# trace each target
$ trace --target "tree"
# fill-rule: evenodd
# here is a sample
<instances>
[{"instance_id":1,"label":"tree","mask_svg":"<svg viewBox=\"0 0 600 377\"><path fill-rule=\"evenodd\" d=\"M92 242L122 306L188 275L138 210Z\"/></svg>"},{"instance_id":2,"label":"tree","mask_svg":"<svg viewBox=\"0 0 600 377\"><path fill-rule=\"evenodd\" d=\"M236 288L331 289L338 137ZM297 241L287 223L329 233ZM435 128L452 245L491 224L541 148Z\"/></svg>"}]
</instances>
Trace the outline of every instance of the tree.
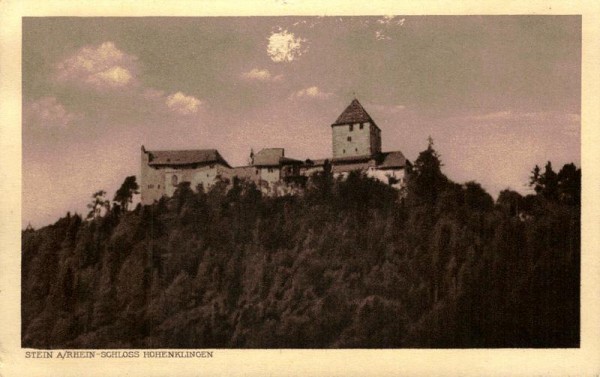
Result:
<instances>
[{"instance_id":1,"label":"tree","mask_svg":"<svg viewBox=\"0 0 600 377\"><path fill-rule=\"evenodd\" d=\"M110 208L110 203L108 199L106 199L106 191L100 190L92 194L92 200L87 206L90 210L86 218L87 219L92 219L98 216L101 216L103 207L107 212Z\"/></svg>"},{"instance_id":2,"label":"tree","mask_svg":"<svg viewBox=\"0 0 600 377\"><path fill-rule=\"evenodd\" d=\"M433 204L437 201L438 195L444 188L448 181L447 177L441 172L441 168L442 164L440 160L440 156L433 147L433 139L429 136L427 149L421 152L414 164L409 182L409 194L420 199L426 203Z\"/></svg>"},{"instance_id":3,"label":"tree","mask_svg":"<svg viewBox=\"0 0 600 377\"><path fill-rule=\"evenodd\" d=\"M129 203L131 203L133 195L138 193L139 186L136 180L136 176L130 176L125 179L123 183L119 189L115 194L113 201L119 204L123 211L127 211Z\"/></svg>"},{"instance_id":4,"label":"tree","mask_svg":"<svg viewBox=\"0 0 600 377\"><path fill-rule=\"evenodd\" d=\"M542 180L542 175L541 175L539 166L536 164L533 170L532 169L529 185L534 188L534 189L537 194L540 194L543 189Z\"/></svg>"},{"instance_id":5,"label":"tree","mask_svg":"<svg viewBox=\"0 0 600 377\"><path fill-rule=\"evenodd\" d=\"M497 206L510 216L517 216L524 208L523 201L523 196L517 192L509 189L504 189L506 190L501 191L497 200L496 203Z\"/></svg>"},{"instance_id":6,"label":"tree","mask_svg":"<svg viewBox=\"0 0 600 377\"><path fill-rule=\"evenodd\" d=\"M558 176L554 170L552 169L552 165L550 161L548 161L545 167L544 178L544 189L543 193L546 198L550 200L558 200Z\"/></svg>"},{"instance_id":7,"label":"tree","mask_svg":"<svg viewBox=\"0 0 600 377\"><path fill-rule=\"evenodd\" d=\"M558 196L560 201L567 204L579 205L581 198L581 169L577 169L573 163L564 165L558 174Z\"/></svg>"},{"instance_id":8,"label":"tree","mask_svg":"<svg viewBox=\"0 0 600 377\"><path fill-rule=\"evenodd\" d=\"M558 201L569 204L577 204L580 202L581 188L581 170L576 168L573 163L564 165L558 174L553 170L551 162L548 160L543 174L540 173L540 168L536 165L530 178L530 186L532 186L538 195L542 195L545 199L553 201Z\"/></svg>"},{"instance_id":9,"label":"tree","mask_svg":"<svg viewBox=\"0 0 600 377\"><path fill-rule=\"evenodd\" d=\"M493 206L494 202L492 197L482 188L480 184L473 181L469 181L464 185L465 195L464 194L465 203L470 209L483 211L490 210Z\"/></svg>"}]
</instances>

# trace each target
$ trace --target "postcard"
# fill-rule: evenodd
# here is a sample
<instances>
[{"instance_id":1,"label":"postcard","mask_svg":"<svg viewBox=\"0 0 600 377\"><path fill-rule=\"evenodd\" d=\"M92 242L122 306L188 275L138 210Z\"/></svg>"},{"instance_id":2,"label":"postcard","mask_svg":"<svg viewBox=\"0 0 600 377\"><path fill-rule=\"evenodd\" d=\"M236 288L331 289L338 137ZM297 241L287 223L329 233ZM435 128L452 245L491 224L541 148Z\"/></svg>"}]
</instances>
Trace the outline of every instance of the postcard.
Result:
<instances>
[{"instance_id":1,"label":"postcard","mask_svg":"<svg viewBox=\"0 0 600 377\"><path fill-rule=\"evenodd\" d=\"M2 4L2 131L2 311L0 358L3 375L267 375L598 375L598 338L597 176L598 66L598 6L542 2L504 7L500 3L457 5L376 2L369 4L288 1L256 2L185 2L165 4L102 1L78 5L56 1L43 6L28 2Z\"/></svg>"}]
</instances>

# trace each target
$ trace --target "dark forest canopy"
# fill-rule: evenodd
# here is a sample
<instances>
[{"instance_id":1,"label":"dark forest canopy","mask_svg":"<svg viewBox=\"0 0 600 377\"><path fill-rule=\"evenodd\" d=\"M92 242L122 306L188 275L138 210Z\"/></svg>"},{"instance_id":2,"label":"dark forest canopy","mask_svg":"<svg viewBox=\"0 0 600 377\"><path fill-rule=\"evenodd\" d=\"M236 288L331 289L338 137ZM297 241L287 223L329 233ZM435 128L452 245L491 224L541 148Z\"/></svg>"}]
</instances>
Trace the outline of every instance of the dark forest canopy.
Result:
<instances>
[{"instance_id":1,"label":"dark forest canopy","mask_svg":"<svg viewBox=\"0 0 600 377\"><path fill-rule=\"evenodd\" d=\"M253 184L235 181L230 188L222 182L206 193L194 191L182 184L172 198L128 212L113 206L106 215L86 222L78 215L68 215L49 227L22 232L22 346L40 348L276 348L525 347L575 347L579 346L580 216L580 170L570 163L555 174L549 162L544 171L536 167L530 181L536 193L525 197L509 189L502 192L496 202L478 183L456 184L443 175L440 160L431 143L415 162L410 182L403 195L390 187L354 172L343 182L326 173L315 176L302 196L263 197ZM125 207L129 197L129 190L121 198Z\"/></svg>"}]
</instances>

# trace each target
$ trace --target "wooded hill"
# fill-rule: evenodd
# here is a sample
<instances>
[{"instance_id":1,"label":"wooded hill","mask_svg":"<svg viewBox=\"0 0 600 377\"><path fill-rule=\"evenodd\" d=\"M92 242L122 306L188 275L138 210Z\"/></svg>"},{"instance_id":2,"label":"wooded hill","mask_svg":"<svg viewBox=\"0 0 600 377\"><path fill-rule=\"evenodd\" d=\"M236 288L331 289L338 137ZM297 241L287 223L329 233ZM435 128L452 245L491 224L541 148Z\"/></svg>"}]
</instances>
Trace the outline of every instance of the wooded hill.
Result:
<instances>
[{"instance_id":1,"label":"wooded hill","mask_svg":"<svg viewBox=\"0 0 600 377\"><path fill-rule=\"evenodd\" d=\"M81 216L68 214L51 226L22 232L22 346L38 348L269 348L532 347L578 347L580 324L580 170L570 163L555 174L549 163L544 172L534 168L531 182L537 194L524 197L514 191L503 191L496 202L476 183L456 184L443 175L439 157L431 145L417 159L405 197L383 184L354 173L344 181L334 180L328 172L315 176L303 196L263 197L254 185L236 181L229 191L226 184L218 184L207 193L196 193L182 184L172 199L122 212L117 204L104 216L86 222Z\"/></svg>"}]
</instances>

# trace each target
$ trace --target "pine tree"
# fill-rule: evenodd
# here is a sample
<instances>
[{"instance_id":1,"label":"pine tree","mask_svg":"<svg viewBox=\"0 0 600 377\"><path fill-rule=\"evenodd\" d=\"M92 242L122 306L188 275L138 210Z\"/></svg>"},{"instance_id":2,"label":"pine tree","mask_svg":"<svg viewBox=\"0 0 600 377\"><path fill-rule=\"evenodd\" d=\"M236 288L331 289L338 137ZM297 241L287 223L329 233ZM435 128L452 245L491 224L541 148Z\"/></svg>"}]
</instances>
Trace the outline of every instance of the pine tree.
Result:
<instances>
[{"instance_id":1,"label":"pine tree","mask_svg":"<svg viewBox=\"0 0 600 377\"><path fill-rule=\"evenodd\" d=\"M433 139L429 136L427 149L421 152L414 164L410 178L409 189L409 195L420 200L417 202L423 202L427 204L435 204L439 194L444 188L449 180L446 177L441 171L442 164L440 160L440 156L437 151L433 148Z\"/></svg>"},{"instance_id":2,"label":"pine tree","mask_svg":"<svg viewBox=\"0 0 600 377\"><path fill-rule=\"evenodd\" d=\"M119 189L115 194L113 201L119 204L122 210L126 212L128 208L129 203L131 203L133 195L138 193L139 186L136 180L136 176L130 176L125 179L123 183Z\"/></svg>"}]
</instances>

